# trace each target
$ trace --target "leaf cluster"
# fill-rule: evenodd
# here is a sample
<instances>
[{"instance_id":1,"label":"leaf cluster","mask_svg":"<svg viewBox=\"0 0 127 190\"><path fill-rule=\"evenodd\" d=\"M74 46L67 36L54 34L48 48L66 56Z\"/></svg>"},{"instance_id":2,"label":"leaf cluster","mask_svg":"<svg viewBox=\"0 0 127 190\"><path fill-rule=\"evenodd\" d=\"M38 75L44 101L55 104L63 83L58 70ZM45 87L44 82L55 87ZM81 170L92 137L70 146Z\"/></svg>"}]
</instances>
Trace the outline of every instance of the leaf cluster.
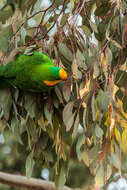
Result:
<instances>
[{"instance_id":1,"label":"leaf cluster","mask_svg":"<svg viewBox=\"0 0 127 190\"><path fill-rule=\"evenodd\" d=\"M127 116L127 98L126 87L127 65L126 66L127 42L126 38L127 30L127 3L124 1L99 0L93 1L89 0L85 1L71 0L72 1L51 1L51 5L47 8L40 8L40 1L32 1L32 4L27 1L23 4L19 1L12 1L15 9L6 19L1 20L0 42L1 56L1 63L5 64L10 57L13 58L17 52L17 47L19 52L24 52L28 54L35 50L43 52L50 56L54 61L56 65L60 65L66 69L68 73L68 81L64 84L55 87L51 94L33 94L19 91L18 89L0 89L0 119L1 133L7 129L11 130L18 144L19 150L28 156L26 160L26 174L30 178L35 163L39 163L44 167L55 168L55 181L58 189L61 189L65 182L68 171L72 161L77 160L81 161L89 168L92 175L95 175L95 185L97 187L108 180L117 169L120 173L125 172L123 157L127 154L126 142L127 132L126 128ZM37 23L32 27L29 21L33 18ZM78 24L77 14L82 19L82 25ZM5 9L1 8L0 14L4 14ZM82 131L78 130L81 125ZM72 155L73 149L75 153ZM17 15L20 15L20 19Z\"/></svg>"}]
</instances>

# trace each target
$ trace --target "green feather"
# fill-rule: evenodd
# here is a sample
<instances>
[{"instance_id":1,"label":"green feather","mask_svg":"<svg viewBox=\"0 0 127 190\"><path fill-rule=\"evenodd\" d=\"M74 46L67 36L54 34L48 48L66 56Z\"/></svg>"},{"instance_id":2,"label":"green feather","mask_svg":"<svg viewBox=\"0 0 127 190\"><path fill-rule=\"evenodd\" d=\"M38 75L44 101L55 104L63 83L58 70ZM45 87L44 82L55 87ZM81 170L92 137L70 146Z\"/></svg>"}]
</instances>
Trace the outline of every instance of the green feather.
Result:
<instances>
[{"instance_id":1,"label":"green feather","mask_svg":"<svg viewBox=\"0 0 127 190\"><path fill-rule=\"evenodd\" d=\"M33 55L28 56L28 55L21 54L15 61L9 63L1 68L0 73L0 84L5 82L5 83L10 85L11 86L19 88L24 90L37 92L46 91L49 89L53 88L45 85L44 80L53 81L57 80L61 80L60 75L59 77L59 72L61 68L55 66L51 59L47 56L39 52L34 52Z\"/></svg>"}]
</instances>

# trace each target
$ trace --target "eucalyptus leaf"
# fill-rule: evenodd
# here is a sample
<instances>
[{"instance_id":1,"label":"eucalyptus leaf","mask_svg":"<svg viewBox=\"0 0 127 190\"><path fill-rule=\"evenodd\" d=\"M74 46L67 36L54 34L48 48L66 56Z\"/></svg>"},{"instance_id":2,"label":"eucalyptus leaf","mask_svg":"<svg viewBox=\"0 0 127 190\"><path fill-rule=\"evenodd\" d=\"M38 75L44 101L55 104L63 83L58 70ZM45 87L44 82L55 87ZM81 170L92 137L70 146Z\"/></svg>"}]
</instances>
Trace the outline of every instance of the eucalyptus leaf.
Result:
<instances>
[{"instance_id":1,"label":"eucalyptus leaf","mask_svg":"<svg viewBox=\"0 0 127 190\"><path fill-rule=\"evenodd\" d=\"M82 25L81 27L86 35L89 37L92 37L90 29L85 25Z\"/></svg>"},{"instance_id":2,"label":"eucalyptus leaf","mask_svg":"<svg viewBox=\"0 0 127 190\"><path fill-rule=\"evenodd\" d=\"M112 152L110 158L111 163L113 164L115 168L120 169L121 165L121 161L119 156L118 158L118 154L117 156L116 154Z\"/></svg>"},{"instance_id":3,"label":"eucalyptus leaf","mask_svg":"<svg viewBox=\"0 0 127 190\"><path fill-rule=\"evenodd\" d=\"M3 110L5 119L8 121L10 113L10 111L12 104L12 99L11 94L9 89L0 89L0 108Z\"/></svg>"},{"instance_id":4,"label":"eucalyptus leaf","mask_svg":"<svg viewBox=\"0 0 127 190\"><path fill-rule=\"evenodd\" d=\"M44 107L44 111L46 118L51 125L52 123L52 119L53 109L52 104L50 99L47 99L49 100L45 103Z\"/></svg>"},{"instance_id":5,"label":"eucalyptus leaf","mask_svg":"<svg viewBox=\"0 0 127 190\"><path fill-rule=\"evenodd\" d=\"M64 99L68 102L70 98L71 94L71 85L70 87L71 83L66 83L63 87L63 93Z\"/></svg>"},{"instance_id":6,"label":"eucalyptus leaf","mask_svg":"<svg viewBox=\"0 0 127 190\"><path fill-rule=\"evenodd\" d=\"M91 103L92 113L93 121L97 120L96 119L96 107L95 103L96 105L95 100L95 94L94 96L93 94Z\"/></svg>"},{"instance_id":7,"label":"eucalyptus leaf","mask_svg":"<svg viewBox=\"0 0 127 190\"><path fill-rule=\"evenodd\" d=\"M97 33L98 33L97 25L90 20L89 23L90 21L90 25L93 31Z\"/></svg>"},{"instance_id":8,"label":"eucalyptus leaf","mask_svg":"<svg viewBox=\"0 0 127 190\"><path fill-rule=\"evenodd\" d=\"M55 179L55 183L58 189L58 190L62 190L66 180L64 170L64 165L62 165L60 169L59 173L56 177Z\"/></svg>"},{"instance_id":9,"label":"eucalyptus leaf","mask_svg":"<svg viewBox=\"0 0 127 190\"><path fill-rule=\"evenodd\" d=\"M25 38L27 33L25 28L23 26L21 29L21 42L24 46L25 42Z\"/></svg>"},{"instance_id":10,"label":"eucalyptus leaf","mask_svg":"<svg viewBox=\"0 0 127 190\"><path fill-rule=\"evenodd\" d=\"M112 53L109 47L107 47L107 52L106 57L108 65L109 64L111 64L113 57L112 58Z\"/></svg>"},{"instance_id":11,"label":"eucalyptus leaf","mask_svg":"<svg viewBox=\"0 0 127 190\"><path fill-rule=\"evenodd\" d=\"M19 126L19 122L16 118L12 118L11 123L11 128L15 138L19 143L23 145L23 144L20 134L21 136L21 134Z\"/></svg>"},{"instance_id":12,"label":"eucalyptus leaf","mask_svg":"<svg viewBox=\"0 0 127 190\"><path fill-rule=\"evenodd\" d=\"M69 13L65 14L64 14L61 19L60 24L63 28L66 23L69 17Z\"/></svg>"},{"instance_id":13,"label":"eucalyptus leaf","mask_svg":"<svg viewBox=\"0 0 127 190\"><path fill-rule=\"evenodd\" d=\"M56 94L61 104L62 102L63 104L63 98L60 90L56 85L55 90Z\"/></svg>"},{"instance_id":14,"label":"eucalyptus leaf","mask_svg":"<svg viewBox=\"0 0 127 190\"><path fill-rule=\"evenodd\" d=\"M66 126L66 131L69 131L71 128L73 124L74 120L75 113L72 113L73 108L74 104L74 102L70 102L67 104L66 105L64 108L63 113L63 119L64 123Z\"/></svg>"},{"instance_id":15,"label":"eucalyptus leaf","mask_svg":"<svg viewBox=\"0 0 127 190\"><path fill-rule=\"evenodd\" d=\"M83 114L83 125L86 131L87 125L87 120L86 122L87 116L87 109L84 109Z\"/></svg>"},{"instance_id":16,"label":"eucalyptus leaf","mask_svg":"<svg viewBox=\"0 0 127 190\"><path fill-rule=\"evenodd\" d=\"M103 184L104 178L104 172L105 174L104 169L103 163L101 163L100 166L97 171L95 178L95 182L98 186Z\"/></svg>"},{"instance_id":17,"label":"eucalyptus leaf","mask_svg":"<svg viewBox=\"0 0 127 190\"><path fill-rule=\"evenodd\" d=\"M78 113L74 122L74 127L72 136L74 137L76 134L79 124L79 115Z\"/></svg>"},{"instance_id":18,"label":"eucalyptus leaf","mask_svg":"<svg viewBox=\"0 0 127 190\"><path fill-rule=\"evenodd\" d=\"M33 170L35 163L34 159L33 158L33 152L31 152L28 156L26 160L26 166L25 164L26 172L26 177L29 179L32 175Z\"/></svg>"},{"instance_id":19,"label":"eucalyptus leaf","mask_svg":"<svg viewBox=\"0 0 127 190\"><path fill-rule=\"evenodd\" d=\"M69 48L63 43L59 43L59 50L62 55L69 61L72 62L73 60L73 55Z\"/></svg>"},{"instance_id":20,"label":"eucalyptus leaf","mask_svg":"<svg viewBox=\"0 0 127 190\"><path fill-rule=\"evenodd\" d=\"M85 70L87 70L86 61L86 59L83 53L78 49L77 54L76 52L76 57L78 66L84 69Z\"/></svg>"},{"instance_id":21,"label":"eucalyptus leaf","mask_svg":"<svg viewBox=\"0 0 127 190\"><path fill-rule=\"evenodd\" d=\"M79 161L83 160L82 159L81 150L80 150L82 145L85 143L85 138L84 134L81 134L78 138L78 140L76 146L76 151Z\"/></svg>"},{"instance_id":22,"label":"eucalyptus leaf","mask_svg":"<svg viewBox=\"0 0 127 190\"><path fill-rule=\"evenodd\" d=\"M97 97L97 103L100 110L105 112L107 110L109 103L110 100L109 99L107 93L101 90L100 89Z\"/></svg>"},{"instance_id":23,"label":"eucalyptus leaf","mask_svg":"<svg viewBox=\"0 0 127 190\"><path fill-rule=\"evenodd\" d=\"M26 124L27 130L32 138L32 140L31 138L32 142L36 142L38 138L36 129L36 125L34 121L34 120L29 117L28 118Z\"/></svg>"},{"instance_id":24,"label":"eucalyptus leaf","mask_svg":"<svg viewBox=\"0 0 127 190\"><path fill-rule=\"evenodd\" d=\"M102 129L97 125L96 124L95 130L95 134L98 138L102 138L102 137L104 133Z\"/></svg>"},{"instance_id":25,"label":"eucalyptus leaf","mask_svg":"<svg viewBox=\"0 0 127 190\"><path fill-rule=\"evenodd\" d=\"M2 29L0 32L0 49L1 49L5 52L7 52L9 47L8 44L9 46L9 39L13 36L13 32L12 27L10 24L9 26L7 26L3 28Z\"/></svg>"},{"instance_id":26,"label":"eucalyptus leaf","mask_svg":"<svg viewBox=\"0 0 127 190\"><path fill-rule=\"evenodd\" d=\"M25 94L25 101L24 106L27 112L31 117L32 118L36 117L38 115L39 117L39 112L40 110L38 108L36 96L34 94L26 93Z\"/></svg>"},{"instance_id":27,"label":"eucalyptus leaf","mask_svg":"<svg viewBox=\"0 0 127 190\"><path fill-rule=\"evenodd\" d=\"M72 67L73 77L76 79L81 79L82 78L82 74L78 68L78 65L76 59L74 59L73 62Z\"/></svg>"}]
</instances>

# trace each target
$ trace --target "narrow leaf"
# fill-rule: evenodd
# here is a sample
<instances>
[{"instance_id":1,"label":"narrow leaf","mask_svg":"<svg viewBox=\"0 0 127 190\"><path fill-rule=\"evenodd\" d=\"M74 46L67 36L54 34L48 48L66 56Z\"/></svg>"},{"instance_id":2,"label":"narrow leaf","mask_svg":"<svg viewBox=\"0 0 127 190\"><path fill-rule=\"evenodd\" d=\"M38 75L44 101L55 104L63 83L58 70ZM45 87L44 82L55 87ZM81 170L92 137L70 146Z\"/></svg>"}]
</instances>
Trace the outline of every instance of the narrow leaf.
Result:
<instances>
[{"instance_id":1,"label":"narrow leaf","mask_svg":"<svg viewBox=\"0 0 127 190\"><path fill-rule=\"evenodd\" d=\"M92 113L93 120L94 122L96 118L96 114L95 103L95 94L94 96L93 94L91 103Z\"/></svg>"},{"instance_id":2,"label":"narrow leaf","mask_svg":"<svg viewBox=\"0 0 127 190\"><path fill-rule=\"evenodd\" d=\"M96 124L95 130L95 134L98 138L102 138L102 137L104 133L102 129L97 125Z\"/></svg>"},{"instance_id":3,"label":"narrow leaf","mask_svg":"<svg viewBox=\"0 0 127 190\"><path fill-rule=\"evenodd\" d=\"M66 126L66 131L69 131L73 124L74 120L75 113L72 113L74 102L70 102L64 107L63 114L63 120Z\"/></svg>"},{"instance_id":4,"label":"narrow leaf","mask_svg":"<svg viewBox=\"0 0 127 190\"><path fill-rule=\"evenodd\" d=\"M26 166L25 164L26 172L26 177L29 179L32 175L33 170L35 163L34 159L33 158L33 152L31 152L28 156L26 160Z\"/></svg>"},{"instance_id":5,"label":"narrow leaf","mask_svg":"<svg viewBox=\"0 0 127 190\"><path fill-rule=\"evenodd\" d=\"M74 124L74 127L72 136L75 137L79 124L79 114L77 114Z\"/></svg>"},{"instance_id":6,"label":"narrow leaf","mask_svg":"<svg viewBox=\"0 0 127 190\"><path fill-rule=\"evenodd\" d=\"M79 161L83 160L82 159L81 150L80 150L82 145L85 143L85 138L84 134L81 134L78 139L76 146L76 151Z\"/></svg>"}]
</instances>

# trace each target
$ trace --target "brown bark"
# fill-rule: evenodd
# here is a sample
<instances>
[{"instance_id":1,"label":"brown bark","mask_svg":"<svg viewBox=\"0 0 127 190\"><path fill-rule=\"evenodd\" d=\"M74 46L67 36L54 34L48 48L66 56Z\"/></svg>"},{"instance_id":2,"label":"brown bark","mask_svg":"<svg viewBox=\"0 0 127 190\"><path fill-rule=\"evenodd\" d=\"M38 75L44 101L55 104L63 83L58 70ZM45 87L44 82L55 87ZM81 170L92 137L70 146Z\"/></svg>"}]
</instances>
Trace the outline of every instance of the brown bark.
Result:
<instances>
[{"instance_id":1,"label":"brown bark","mask_svg":"<svg viewBox=\"0 0 127 190\"><path fill-rule=\"evenodd\" d=\"M35 190L57 190L57 189L54 183L49 181L47 181L40 179L33 178L27 179L25 176L10 174L2 172L0 172L0 183L6 184L10 186L19 186L26 187L31 189L33 188ZM65 187L64 185L63 190L72 190L72 189L66 186Z\"/></svg>"}]
</instances>

